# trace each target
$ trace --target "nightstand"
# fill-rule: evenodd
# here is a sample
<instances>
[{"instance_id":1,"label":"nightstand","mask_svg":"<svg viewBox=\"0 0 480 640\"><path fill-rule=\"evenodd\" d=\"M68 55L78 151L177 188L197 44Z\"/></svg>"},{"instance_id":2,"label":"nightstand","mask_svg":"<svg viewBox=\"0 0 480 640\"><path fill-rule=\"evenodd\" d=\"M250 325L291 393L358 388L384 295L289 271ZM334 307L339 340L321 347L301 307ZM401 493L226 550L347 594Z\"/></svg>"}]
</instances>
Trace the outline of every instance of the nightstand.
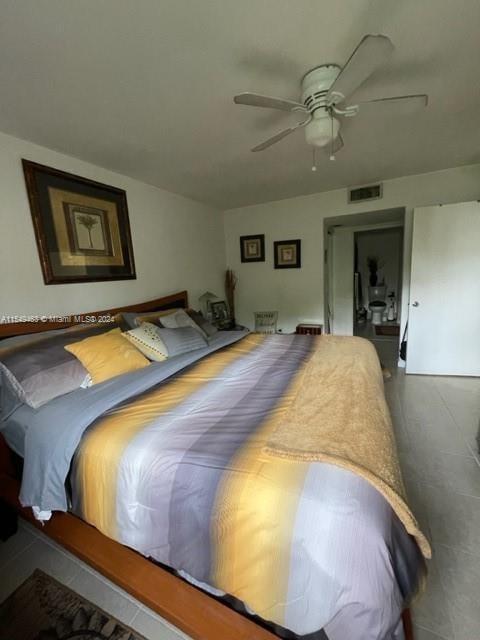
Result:
<instances>
[{"instance_id":1,"label":"nightstand","mask_svg":"<svg viewBox=\"0 0 480 640\"><path fill-rule=\"evenodd\" d=\"M322 335L323 324L316 324L302 323L297 325L295 333L305 335Z\"/></svg>"}]
</instances>

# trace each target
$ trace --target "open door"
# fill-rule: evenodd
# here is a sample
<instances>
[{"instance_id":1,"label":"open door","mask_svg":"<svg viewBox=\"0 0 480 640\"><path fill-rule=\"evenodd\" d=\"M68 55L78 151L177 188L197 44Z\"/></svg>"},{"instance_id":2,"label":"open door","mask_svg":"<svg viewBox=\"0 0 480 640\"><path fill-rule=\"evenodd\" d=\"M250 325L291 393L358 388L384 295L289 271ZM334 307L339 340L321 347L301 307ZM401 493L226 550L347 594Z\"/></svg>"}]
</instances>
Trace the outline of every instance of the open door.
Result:
<instances>
[{"instance_id":1,"label":"open door","mask_svg":"<svg viewBox=\"0 0 480 640\"><path fill-rule=\"evenodd\" d=\"M413 238L406 373L449 375L480 376L480 202L470 202L457 204L418 208L414 212Z\"/></svg>"},{"instance_id":2,"label":"open door","mask_svg":"<svg viewBox=\"0 0 480 640\"><path fill-rule=\"evenodd\" d=\"M339 230L335 229L331 235L331 259L330 263L332 275L331 282L331 306L330 310L331 316L331 333L338 335L353 335L353 322L354 312L353 308L354 286L353 280L354 264L354 245L353 230Z\"/></svg>"}]
</instances>

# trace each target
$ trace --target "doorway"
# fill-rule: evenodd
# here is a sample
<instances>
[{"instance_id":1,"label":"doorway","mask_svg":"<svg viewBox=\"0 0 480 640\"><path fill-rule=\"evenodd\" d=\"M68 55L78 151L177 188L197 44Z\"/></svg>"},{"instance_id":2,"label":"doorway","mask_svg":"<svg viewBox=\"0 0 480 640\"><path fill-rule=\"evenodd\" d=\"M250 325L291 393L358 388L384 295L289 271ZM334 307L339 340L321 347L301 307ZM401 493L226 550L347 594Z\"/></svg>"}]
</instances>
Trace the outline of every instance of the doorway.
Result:
<instances>
[{"instance_id":1,"label":"doorway","mask_svg":"<svg viewBox=\"0 0 480 640\"><path fill-rule=\"evenodd\" d=\"M354 307L353 334L368 339L375 345L381 361L389 366L395 366L398 358L400 335L400 326L403 255L403 226L395 226L386 228L376 228L354 232Z\"/></svg>"},{"instance_id":2,"label":"doorway","mask_svg":"<svg viewBox=\"0 0 480 640\"><path fill-rule=\"evenodd\" d=\"M371 341L376 348L382 362L388 366L396 366L398 362L399 332L403 280L404 228L405 209L401 208L333 217L325 219L325 302L327 331L339 335L358 335ZM370 278L376 276L377 290L370 288Z\"/></svg>"}]
</instances>

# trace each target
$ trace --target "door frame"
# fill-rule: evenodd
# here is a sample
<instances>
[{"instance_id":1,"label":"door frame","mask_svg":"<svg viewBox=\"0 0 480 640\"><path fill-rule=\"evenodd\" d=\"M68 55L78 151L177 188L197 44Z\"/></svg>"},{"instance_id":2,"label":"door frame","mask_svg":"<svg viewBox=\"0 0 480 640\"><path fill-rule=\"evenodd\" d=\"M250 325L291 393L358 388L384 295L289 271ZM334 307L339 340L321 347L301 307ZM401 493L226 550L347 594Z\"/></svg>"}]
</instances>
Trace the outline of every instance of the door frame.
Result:
<instances>
[{"instance_id":1,"label":"door frame","mask_svg":"<svg viewBox=\"0 0 480 640\"><path fill-rule=\"evenodd\" d=\"M356 232L397 227L403 227L401 282L401 294L397 302L400 309L399 321L401 338L408 316L408 307L410 284L411 255L413 220L413 210L408 210L404 207L396 207L402 209L403 225L399 221L389 222L381 222L382 216L391 209L361 212L349 215L328 217L324 219L324 302L325 316L324 321L326 333L331 333L333 316L332 300L335 283L332 265L333 256L331 235L333 230L337 232L352 232L352 243ZM377 215L379 222L361 224L366 215ZM354 302L353 297L354 293L353 276L352 272L352 335L353 333ZM405 363L398 358L398 367L405 367Z\"/></svg>"}]
</instances>

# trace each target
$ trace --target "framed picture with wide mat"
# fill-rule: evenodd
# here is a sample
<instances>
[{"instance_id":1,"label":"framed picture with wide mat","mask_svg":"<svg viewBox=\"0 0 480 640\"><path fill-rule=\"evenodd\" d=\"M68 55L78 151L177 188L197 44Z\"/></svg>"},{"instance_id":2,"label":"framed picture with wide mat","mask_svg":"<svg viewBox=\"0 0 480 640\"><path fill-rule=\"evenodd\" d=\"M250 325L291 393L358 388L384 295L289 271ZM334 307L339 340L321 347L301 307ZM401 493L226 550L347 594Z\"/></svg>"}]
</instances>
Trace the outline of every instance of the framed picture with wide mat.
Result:
<instances>
[{"instance_id":1,"label":"framed picture with wide mat","mask_svg":"<svg viewBox=\"0 0 480 640\"><path fill-rule=\"evenodd\" d=\"M301 239L294 239L296 240L274 241L274 269L301 268Z\"/></svg>"},{"instance_id":2,"label":"framed picture with wide mat","mask_svg":"<svg viewBox=\"0 0 480 640\"><path fill-rule=\"evenodd\" d=\"M45 284L54 284L129 279L136 278L126 195L124 190L29 161L22 161L40 260Z\"/></svg>"}]
</instances>

